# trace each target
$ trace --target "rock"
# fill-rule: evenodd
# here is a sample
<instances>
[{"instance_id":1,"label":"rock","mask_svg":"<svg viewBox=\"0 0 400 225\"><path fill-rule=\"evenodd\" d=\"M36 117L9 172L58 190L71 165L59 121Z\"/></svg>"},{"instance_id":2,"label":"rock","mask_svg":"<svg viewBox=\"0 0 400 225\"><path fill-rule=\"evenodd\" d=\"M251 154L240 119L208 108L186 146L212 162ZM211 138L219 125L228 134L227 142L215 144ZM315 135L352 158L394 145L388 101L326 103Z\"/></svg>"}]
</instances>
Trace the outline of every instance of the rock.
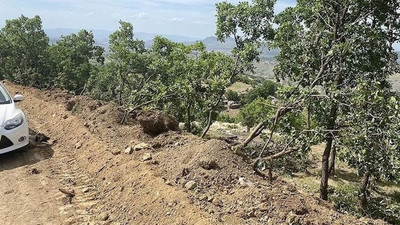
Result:
<instances>
[{"instance_id":1,"label":"rock","mask_svg":"<svg viewBox=\"0 0 400 225\"><path fill-rule=\"evenodd\" d=\"M166 183L165 184L169 186L173 186L173 185L172 181L168 180L164 182Z\"/></svg>"},{"instance_id":2,"label":"rock","mask_svg":"<svg viewBox=\"0 0 400 225\"><path fill-rule=\"evenodd\" d=\"M188 190L192 190L196 188L197 187L197 183L194 181L190 181L185 184L185 188Z\"/></svg>"},{"instance_id":3,"label":"rock","mask_svg":"<svg viewBox=\"0 0 400 225\"><path fill-rule=\"evenodd\" d=\"M176 119L159 111L150 110L148 111L143 111L138 113L138 115L137 119L142 127L144 132L151 135L158 135L162 133L166 132L170 130L175 131L179 131L179 124Z\"/></svg>"},{"instance_id":4,"label":"rock","mask_svg":"<svg viewBox=\"0 0 400 225\"><path fill-rule=\"evenodd\" d=\"M113 156L114 155L117 155L121 154L121 150L116 149L112 151Z\"/></svg>"},{"instance_id":5,"label":"rock","mask_svg":"<svg viewBox=\"0 0 400 225\"><path fill-rule=\"evenodd\" d=\"M91 190L90 189L86 187L82 189L82 193L87 193Z\"/></svg>"},{"instance_id":6,"label":"rock","mask_svg":"<svg viewBox=\"0 0 400 225\"><path fill-rule=\"evenodd\" d=\"M295 214L301 216L309 213L309 211L303 206L300 207L295 210Z\"/></svg>"},{"instance_id":7,"label":"rock","mask_svg":"<svg viewBox=\"0 0 400 225\"><path fill-rule=\"evenodd\" d=\"M219 169L219 167L215 160L200 160L199 165L201 167L206 170L215 170Z\"/></svg>"},{"instance_id":8,"label":"rock","mask_svg":"<svg viewBox=\"0 0 400 225\"><path fill-rule=\"evenodd\" d=\"M75 148L78 149L80 149L82 147L82 143L79 142L75 144Z\"/></svg>"},{"instance_id":9,"label":"rock","mask_svg":"<svg viewBox=\"0 0 400 225\"><path fill-rule=\"evenodd\" d=\"M132 154L133 152L133 148L131 147L129 147L125 149L124 153L127 154Z\"/></svg>"},{"instance_id":10,"label":"rock","mask_svg":"<svg viewBox=\"0 0 400 225\"><path fill-rule=\"evenodd\" d=\"M68 117L68 115L66 113L64 116L63 114L63 119L67 119Z\"/></svg>"},{"instance_id":11,"label":"rock","mask_svg":"<svg viewBox=\"0 0 400 225\"><path fill-rule=\"evenodd\" d=\"M203 195L199 197L199 200L202 201L206 201L208 197L205 195Z\"/></svg>"},{"instance_id":12,"label":"rock","mask_svg":"<svg viewBox=\"0 0 400 225\"><path fill-rule=\"evenodd\" d=\"M99 216L99 220L103 221L107 221L109 219L109 215L105 212L101 213Z\"/></svg>"},{"instance_id":13,"label":"rock","mask_svg":"<svg viewBox=\"0 0 400 225\"><path fill-rule=\"evenodd\" d=\"M76 101L73 99L72 99L67 102L65 107L67 111L72 111L75 105L76 105Z\"/></svg>"},{"instance_id":14,"label":"rock","mask_svg":"<svg viewBox=\"0 0 400 225\"><path fill-rule=\"evenodd\" d=\"M270 208L268 204L266 203L261 203L258 207L258 209L262 212L268 211Z\"/></svg>"},{"instance_id":15,"label":"rock","mask_svg":"<svg viewBox=\"0 0 400 225\"><path fill-rule=\"evenodd\" d=\"M230 107L230 109L238 109L242 106L239 104L232 104Z\"/></svg>"},{"instance_id":16,"label":"rock","mask_svg":"<svg viewBox=\"0 0 400 225\"><path fill-rule=\"evenodd\" d=\"M151 153L146 153L142 156L142 160L144 161L148 161L152 159L152 157Z\"/></svg>"},{"instance_id":17,"label":"rock","mask_svg":"<svg viewBox=\"0 0 400 225\"><path fill-rule=\"evenodd\" d=\"M223 201L222 200L218 198L214 198L212 201L212 205L213 204L218 207L223 207Z\"/></svg>"},{"instance_id":18,"label":"rock","mask_svg":"<svg viewBox=\"0 0 400 225\"><path fill-rule=\"evenodd\" d=\"M31 171L31 174L36 175L40 173L39 170L38 170L35 168L34 167Z\"/></svg>"},{"instance_id":19,"label":"rock","mask_svg":"<svg viewBox=\"0 0 400 225\"><path fill-rule=\"evenodd\" d=\"M236 109L240 108L240 104L236 102L232 101L229 101L228 104L228 108L231 109Z\"/></svg>"},{"instance_id":20,"label":"rock","mask_svg":"<svg viewBox=\"0 0 400 225\"><path fill-rule=\"evenodd\" d=\"M68 189L60 188L59 191L66 195L68 197L74 197L75 195L75 191L72 189Z\"/></svg>"},{"instance_id":21,"label":"rock","mask_svg":"<svg viewBox=\"0 0 400 225\"><path fill-rule=\"evenodd\" d=\"M291 212L287 215L286 219L286 223L289 224L297 225L301 223L300 222L299 217L292 212Z\"/></svg>"},{"instance_id":22,"label":"rock","mask_svg":"<svg viewBox=\"0 0 400 225\"><path fill-rule=\"evenodd\" d=\"M245 187L252 187L255 185L250 181L249 181L245 178L244 177L240 177L238 182L240 186Z\"/></svg>"},{"instance_id":23,"label":"rock","mask_svg":"<svg viewBox=\"0 0 400 225\"><path fill-rule=\"evenodd\" d=\"M143 142L143 143L138 144L134 146L134 151L138 151L146 149L150 149L152 148L151 145L148 144Z\"/></svg>"}]
</instances>

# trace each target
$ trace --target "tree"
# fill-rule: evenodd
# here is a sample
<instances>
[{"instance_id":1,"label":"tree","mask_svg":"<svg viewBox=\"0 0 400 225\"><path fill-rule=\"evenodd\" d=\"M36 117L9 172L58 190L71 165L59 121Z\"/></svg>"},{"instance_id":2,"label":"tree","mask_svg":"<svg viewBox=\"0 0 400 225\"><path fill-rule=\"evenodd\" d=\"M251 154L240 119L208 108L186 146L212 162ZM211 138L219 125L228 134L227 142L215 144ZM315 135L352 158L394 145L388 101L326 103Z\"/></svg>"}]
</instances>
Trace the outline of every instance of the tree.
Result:
<instances>
[{"instance_id":1,"label":"tree","mask_svg":"<svg viewBox=\"0 0 400 225\"><path fill-rule=\"evenodd\" d=\"M328 200L329 159L334 140L340 137L340 133L343 127L348 125L345 119L348 115L353 113L350 106L354 106L353 95L358 94L355 90L362 84L375 84L371 81L385 81L394 70L393 43L398 40L399 22L398 12L400 3L396 1L363 1L326 0L322 1L298 1L297 6L286 10L277 17L277 22L279 26L275 40L275 44L281 51L278 57L278 64L276 71L278 78L289 79L291 83L297 84L301 94L297 97L303 105L308 104L308 100L319 102L317 108L313 109L314 118L317 122L317 130L323 134L321 138L325 139L326 146L322 158L322 171L320 193L321 199ZM322 89L316 96L312 91L316 91L316 85Z\"/></svg>"},{"instance_id":2,"label":"tree","mask_svg":"<svg viewBox=\"0 0 400 225\"><path fill-rule=\"evenodd\" d=\"M25 85L31 85L37 87L47 87L52 79L48 59L49 59L47 49L49 45L49 40L42 28L42 22L39 16L29 18L22 15L22 16L16 19L6 20L5 26L0 33L0 38L2 50L0 50L0 62L3 67L2 72L2 76L15 82Z\"/></svg>"},{"instance_id":3,"label":"tree","mask_svg":"<svg viewBox=\"0 0 400 225\"><path fill-rule=\"evenodd\" d=\"M95 45L93 33L82 29L80 32L63 37L53 45L50 48L50 53L54 66L55 80L54 82L56 86L79 93L85 89L87 82L91 75L95 76L97 69L96 65L102 65L104 62L104 58L102 55L105 50L101 47Z\"/></svg>"},{"instance_id":4,"label":"tree","mask_svg":"<svg viewBox=\"0 0 400 225\"><path fill-rule=\"evenodd\" d=\"M266 99L271 96L275 96L277 91L278 86L277 83L274 82L270 80L265 80L261 85L257 86L244 95L241 101L241 105L245 105L250 103L259 97Z\"/></svg>"},{"instance_id":5,"label":"tree","mask_svg":"<svg viewBox=\"0 0 400 225\"><path fill-rule=\"evenodd\" d=\"M357 169L358 173L362 178L359 190L359 195L360 205L365 209L368 204L368 196L367 191L371 177L375 177L381 180L388 180L394 182L400 182L399 176L400 174L400 140L399 136L400 122L400 115L399 111L400 103L398 96L391 92L388 84L384 82L376 82L372 83L359 85L356 90L358 95L353 96L352 101L355 103L352 108L353 113L346 115L346 120L352 125L342 131L339 146L339 151L342 160L346 162L353 168Z\"/></svg>"},{"instance_id":6,"label":"tree","mask_svg":"<svg viewBox=\"0 0 400 225\"><path fill-rule=\"evenodd\" d=\"M142 90L141 89L146 81L151 75L147 73L148 65L149 63L146 59L146 49L143 41L134 39L133 27L132 24L126 22L120 21L120 28L112 34L110 36L110 49L111 53L109 66L114 68L116 73L119 84L118 89L119 94L118 99L118 103L121 105L128 105L138 100L128 100L128 98L126 97L133 96L128 92ZM129 96L124 96L125 91ZM127 100L131 102L124 102Z\"/></svg>"},{"instance_id":7,"label":"tree","mask_svg":"<svg viewBox=\"0 0 400 225\"><path fill-rule=\"evenodd\" d=\"M229 83L227 86L232 83L236 76L246 71L253 71L254 67L252 63L255 61L259 61L260 50L261 44L263 40L271 40L274 34L272 26L273 8L276 0L253 0L252 4L245 2L241 2L236 5L226 2L216 3L217 13L217 28L216 35L219 41L224 42L228 37L233 37L235 41L235 46L232 51L232 55L234 59L234 66L230 72ZM212 116L214 112L219 105L226 90L223 90L213 104L210 104L209 113L209 118L201 136L205 137L212 123L214 117Z\"/></svg>"}]
</instances>

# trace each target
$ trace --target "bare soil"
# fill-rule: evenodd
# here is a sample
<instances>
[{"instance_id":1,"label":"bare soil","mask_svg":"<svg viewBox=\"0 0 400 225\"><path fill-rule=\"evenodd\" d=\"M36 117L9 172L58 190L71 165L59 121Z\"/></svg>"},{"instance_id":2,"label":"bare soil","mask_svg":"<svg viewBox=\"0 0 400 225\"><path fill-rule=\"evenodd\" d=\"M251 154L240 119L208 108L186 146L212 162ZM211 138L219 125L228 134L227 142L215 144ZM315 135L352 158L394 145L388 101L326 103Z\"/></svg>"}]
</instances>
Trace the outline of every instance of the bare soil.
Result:
<instances>
[{"instance_id":1,"label":"bare soil","mask_svg":"<svg viewBox=\"0 0 400 225\"><path fill-rule=\"evenodd\" d=\"M199 224L382 224L386 223L363 218L359 219L336 212L331 204L323 202L313 196L301 193L293 186L278 178L271 183L254 174L250 166L240 157L232 153L228 144L219 140L203 140L193 135L177 131L172 131L156 136L145 134L137 121L129 116L126 125L119 124L125 113L116 105L99 102L84 96L76 97L61 91L42 91L32 88L19 86L6 82L6 87L13 93L18 91L26 97L19 105L27 115L32 130L42 133L51 138L48 144L34 147L23 153L16 152L0 156L0 224ZM125 155L125 149L143 142L148 144L152 147Z\"/></svg>"}]
</instances>

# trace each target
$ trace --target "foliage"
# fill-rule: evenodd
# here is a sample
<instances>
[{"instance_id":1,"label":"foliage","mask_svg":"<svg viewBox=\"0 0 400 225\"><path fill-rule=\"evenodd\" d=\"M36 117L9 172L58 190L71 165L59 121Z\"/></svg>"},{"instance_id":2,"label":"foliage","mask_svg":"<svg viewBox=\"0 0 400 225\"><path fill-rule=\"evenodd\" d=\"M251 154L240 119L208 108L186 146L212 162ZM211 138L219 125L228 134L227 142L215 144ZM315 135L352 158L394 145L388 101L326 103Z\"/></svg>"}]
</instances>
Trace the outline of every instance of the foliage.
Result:
<instances>
[{"instance_id":1,"label":"foliage","mask_svg":"<svg viewBox=\"0 0 400 225\"><path fill-rule=\"evenodd\" d=\"M92 74L97 73L97 65L100 65L104 63L104 57L102 56L104 49L95 45L93 33L82 29L79 33L70 35L63 37L53 45L49 49L52 60L54 64L55 81L54 82L57 87L73 91L77 93L83 90L88 80Z\"/></svg>"},{"instance_id":2,"label":"foliage","mask_svg":"<svg viewBox=\"0 0 400 225\"><path fill-rule=\"evenodd\" d=\"M375 219L382 219L392 224L398 224L400 221L400 210L399 203L400 205L399 193L395 192L391 194L382 194L377 191L371 194L372 196L369 204L366 209L360 208L358 202L358 186L353 184L344 184L334 188L333 193L330 198L335 205L335 208L341 212L354 215L359 217L364 216L369 217Z\"/></svg>"},{"instance_id":3,"label":"foliage","mask_svg":"<svg viewBox=\"0 0 400 225\"><path fill-rule=\"evenodd\" d=\"M275 112L275 106L270 102L272 101L268 99L258 98L241 108L240 113L240 120L243 121L243 125L247 126L248 127L252 127L259 123L267 120L273 116Z\"/></svg>"},{"instance_id":4,"label":"foliage","mask_svg":"<svg viewBox=\"0 0 400 225\"><path fill-rule=\"evenodd\" d=\"M278 85L274 82L270 80L265 80L262 84L249 91L248 93L243 96L241 101L241 105L245 105L252 102L253 101L257 98L260 97L266 99L271 96L275 96L277 91Z\"/></svg>"},{"instance_id":5,"label":"foliage","mask_svg":"<svg viewBox=\"0 0 400 225\"><path fill-rule=\"evenodd\" d=\"M240 118L235 118L230 116L226 114L219 114L217 118L216 117L216 121L224 122L229 123L236 123L240 122L239 119Z\"/></svg>"},{"instance_id":6,"label":"foliage","mask_svg":"<svg viewBox=\"0 0 400 225\"><path fill-rule=\"evenodd\" d=\"M5 27L1 28L0 35L0 77L5 78L24 85L29 85L37 87L48 87L53 79L50 72L48 49L49 44L49 40L42 28L42 22L39 16L29 18L22 15L22 16L16 19L6 20Z\"/></svg>"},{"instance_id":7,"label":"foliage","mask_svg":"<svg viewBox=\"0 0 400 225\"><path fill-rule=\"evenodd\" d=\"M226 99L230 101L236 101L236 102L240 101L240 97L239 93L231 90L227 90L225 94Z\"/></svg>"},{"instance_id":8,"label":"foliage","mask_svg":"<svg viewBox=\"0 0 400 225\"><path fill-rule=\"evenodd\" d=\"M216 35L219 40L224 41L227 37L234 37L236 45L232 52L233 55L236 60L236 64L240 66L239 72L248 71L253 71L253 66L252 62L259 59L260 52L259 48L262 40L271 40L274 34L272 26L273 8L276 0L253 0L251 5L249 2L240 2L236 5L226 2L216 3L217 13L217 30Z\"/></svg>"},{"instance_id":9,"label":"foliage","mask_svg":"<svg viewBox=\"0 0 400 225\"><path fill-rule=\"evenodd\" d=\"M393 44L398 39L399 23L398 11L400 2L394 0L382 2L370 1L340 1L333 0L329 1L298 1L296 7L289 8L277 16L276 21L279 26L273 45L281 50L278 56L278 64L275 71L278 78L297 85L298 89L284 101L291 102L296 102L296 107L311 108L310 112L315 120L315 132L319 134L321 141L326 141L326 147L322 158L321 197L326 200L327 198L329 156L334 142L347 145L342 148L352 152L356 149L366 149L371 147L365 142L354 141L345 143L343 138L352 137L346 134L345 128L360 124L350 123L358 118L362 121L366 119L366 114L357 114L361 111L353 110L357 103L357 97L364 99L375 93L359 91L360 87L381 87L394 71L395 59ZM360 133L369 132L374 133L388 128L370 127L365 122L359 126ZM374 107L385 107L378 100Z\"/></svg>"},{"instance_id":10,"label":"foliage","mask_svg":"<svg viewBox=\"0 0 400 225\"><path fill-rule=\"evenodd\" d=\"M381 84L376 83L373 85L363 84L356 89L357 95L353 96L352 101L354 104L352 108L353 112L344 116L347 122L352 125L342 131L340 141L341 159L346 162L352 167L357 169L358 173L362 175L369 171L372 173L371 175L382 180L387 180L400 183L400 141L399 136L400 116L399 111L400 103L398 98Z\"/></svg>"}]
</instances>

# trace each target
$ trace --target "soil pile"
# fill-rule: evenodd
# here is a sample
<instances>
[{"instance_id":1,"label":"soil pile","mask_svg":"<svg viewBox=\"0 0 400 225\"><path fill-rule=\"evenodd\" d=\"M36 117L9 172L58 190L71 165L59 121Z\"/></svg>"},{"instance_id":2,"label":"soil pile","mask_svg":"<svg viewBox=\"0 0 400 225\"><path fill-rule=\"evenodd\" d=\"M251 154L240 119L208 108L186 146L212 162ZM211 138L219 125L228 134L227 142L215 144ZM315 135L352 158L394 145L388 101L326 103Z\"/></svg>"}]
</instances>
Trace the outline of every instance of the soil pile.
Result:
<instances>
[{"instance_id":1,"label":"soil pile","mask_svg":"<svg viewBox=\"0 0 400 225\"><path fill-rule=\"evenodd\" d=\"M32 126L38 131L50 137L55 143L53 148L55 153L68 156L68 163L88 175L87 179L91 186L86 185L84 190L73 179L69 184L64 183L75 195L70 202L57 202L65 207L79 208L68 212L69 223L95 222L93 223L116 224L384 224L384 222L356 218L336 212L331 205L297 191L295 187L289 185L279 178L271 183L254 174L251 166L244 162L242 158L234 154L226 142L218 140L204 140L190 134L178 131L175 121L164 114L152 111L131 114L126 117L125 112L116 105L93 100L85 96L75 97L67 93L58 91L44 91L5 83L12 92L18 91L26 96L26 100L19 105L27 114ZM91 192L90 200L82 200L83 204L76 200L86 193ZM88 217L75 217L81 211ZM119 124L125 118L126 124Z\"/></svg>"}]
</instances>

